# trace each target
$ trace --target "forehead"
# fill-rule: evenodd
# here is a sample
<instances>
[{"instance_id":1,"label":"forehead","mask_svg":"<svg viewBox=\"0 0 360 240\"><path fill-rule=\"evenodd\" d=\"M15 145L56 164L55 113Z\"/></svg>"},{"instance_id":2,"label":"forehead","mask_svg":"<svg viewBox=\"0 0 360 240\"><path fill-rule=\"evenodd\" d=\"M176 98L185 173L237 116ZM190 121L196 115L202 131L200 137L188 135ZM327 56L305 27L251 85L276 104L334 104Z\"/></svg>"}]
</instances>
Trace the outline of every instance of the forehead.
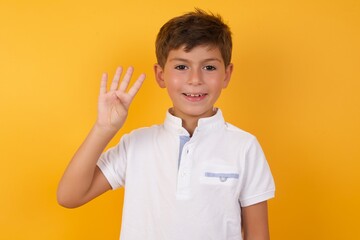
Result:
<instances>
[{"instance_id":1,"label":"forehead","mask_svg":"<svg viewBox=\"0 0 360 240\"><path fill-rule=\"evenodd\" d=\"M200 45L188 50L187 50L185 46L182 46L177 49L174 49L170 50L168 55L167 62L175 61L178 60L182 60L191 62L208 61L212 60L217 61L221 61L219 62L223 63L223 59L220 51L218 47L211 46L207 45Z\"/></svg>"}]
</instances>

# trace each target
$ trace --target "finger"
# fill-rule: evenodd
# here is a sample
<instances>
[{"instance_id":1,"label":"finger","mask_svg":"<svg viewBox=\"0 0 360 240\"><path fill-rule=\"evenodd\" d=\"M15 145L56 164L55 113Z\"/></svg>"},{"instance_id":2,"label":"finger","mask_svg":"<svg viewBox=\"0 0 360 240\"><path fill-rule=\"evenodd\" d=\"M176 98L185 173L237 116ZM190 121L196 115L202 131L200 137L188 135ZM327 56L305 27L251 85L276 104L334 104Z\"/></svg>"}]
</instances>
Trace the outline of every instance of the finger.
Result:
<instances>
[{"instance_id":1,"label":"finger","mask_svg":"<svg viewBox=\"0 0 360 240\"><path fill-rule=\"evenodd\" d=\"M128 93L131 97L134 97L137 93L141 87L146 77L146 76L144 73L140 75L136 81L129 90Z\"/></svg>"},{"instance_id":2,"label":"finger","mask_svg":"<svg viewBox=\"0 0 360 240\"><path fill-rule=\"evenodd\" d=\"M123 92L125 92L128 86L132 75L134 70L133 67L130 66L127 70L125 75L122 80L120 84L119 90Z\"/></svg>"},{"instance_id":3,"label":"finger","mask_svg":"<svg viewBox=\"0 0 360 240\"><path fill-rule=\"evenodd\" d=\"M116 70L113 80L110 87L110 91L116 91L118 87L120 77L122 73L122 69L123 70L121 66L119 66Z\"/></svg>"},{"instance_id":4,"label":"finger","mask_svg":"<svg viewBox=\"0 0 360 240\"><path fill-rule=\"evenodd\" d=\"M108 75L107 77L107 73L103 73L102 76L100 86L100 95L103 94L107 93L106 92L107 80Z\"/></svg>"}]
</instances>

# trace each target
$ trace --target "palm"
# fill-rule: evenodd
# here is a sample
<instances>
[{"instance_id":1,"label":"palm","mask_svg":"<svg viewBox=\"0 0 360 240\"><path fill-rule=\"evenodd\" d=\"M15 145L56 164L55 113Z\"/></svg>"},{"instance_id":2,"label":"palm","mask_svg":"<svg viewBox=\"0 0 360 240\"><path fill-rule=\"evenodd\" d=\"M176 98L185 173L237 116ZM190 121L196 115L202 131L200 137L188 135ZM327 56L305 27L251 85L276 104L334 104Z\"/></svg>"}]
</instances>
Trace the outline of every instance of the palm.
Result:
<instances>
[{"instance_id":1,"label":"palm","mask_svg":"<svg viewBox=\"0 0 360 240\"><path fill-rule=\"evenodd\" d=\"M129 67L120 84L120 76L122 72L122 68L120 66L117 70L110 87L109 91L106 90L107 80L107 74L104 74L102 78L98 103L98 116L97 123L102 127L118 131L121 128L125 121L127 116L129 107L134 97L140 88L145 78L144 74L140 75L128 92L126 90L129 84L133 71L133 67Z\"/></svg>"}]
</instances>

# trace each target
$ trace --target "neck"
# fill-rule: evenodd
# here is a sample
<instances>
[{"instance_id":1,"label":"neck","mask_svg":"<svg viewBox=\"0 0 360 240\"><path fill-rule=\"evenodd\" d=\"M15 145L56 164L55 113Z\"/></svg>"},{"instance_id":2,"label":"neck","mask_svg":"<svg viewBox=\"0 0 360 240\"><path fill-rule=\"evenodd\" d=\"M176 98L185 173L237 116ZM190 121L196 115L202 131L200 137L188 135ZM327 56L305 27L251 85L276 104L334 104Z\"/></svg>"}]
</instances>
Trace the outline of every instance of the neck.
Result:
<instances>
[{"instance_id":1,"label":"neck","mask_svg":"<svg viewBox=\"0 0 360 240\"><path fill-rule=\"evenodd\" d=\"M170 111L171 114L178 117L182 119L182 127L186 129L190 135L191 136L192 136L198 124L199 119L212 116L217 112L212 109L205 113L204 114L192 116L187 114L184 114L181 112L176 111L173 107Z\"/></svg>"},{"instance_id":2,"label":"neck","mask_svg":"<svg viewBox=\"0 0 360 240\"><path fill-rule=\"evenodd\" d=\"M191 137L193 135L194 131L197 126L198 122L198 118L191 118L189 119L182 119L182 126L187 130Z\"/></svg>"}]
</instances>

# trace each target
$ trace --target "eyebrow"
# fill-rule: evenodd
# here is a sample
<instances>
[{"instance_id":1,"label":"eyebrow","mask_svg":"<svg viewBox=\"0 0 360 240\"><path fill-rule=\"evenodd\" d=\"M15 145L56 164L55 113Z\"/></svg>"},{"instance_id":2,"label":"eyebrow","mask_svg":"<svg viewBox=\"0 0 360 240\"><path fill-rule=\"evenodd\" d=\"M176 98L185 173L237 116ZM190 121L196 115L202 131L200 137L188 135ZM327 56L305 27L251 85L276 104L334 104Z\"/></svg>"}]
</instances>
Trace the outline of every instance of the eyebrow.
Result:
<instances>
[{"instance_id":1,"label":"eyebrow","mask_svg":"<svg viewBox=\"0 0 360 240\"><path fill-rule=\"evenodd\" d=\"M187 62L191 62L190 60L182 58L176 58L178 57L170 59L169 58L170 63L172 61L180 61ZM222 61L220 59L216 58L207 58L209 59L205 59L201 62L217 61L221 63Z\"/></svg>"}]
</instances>

